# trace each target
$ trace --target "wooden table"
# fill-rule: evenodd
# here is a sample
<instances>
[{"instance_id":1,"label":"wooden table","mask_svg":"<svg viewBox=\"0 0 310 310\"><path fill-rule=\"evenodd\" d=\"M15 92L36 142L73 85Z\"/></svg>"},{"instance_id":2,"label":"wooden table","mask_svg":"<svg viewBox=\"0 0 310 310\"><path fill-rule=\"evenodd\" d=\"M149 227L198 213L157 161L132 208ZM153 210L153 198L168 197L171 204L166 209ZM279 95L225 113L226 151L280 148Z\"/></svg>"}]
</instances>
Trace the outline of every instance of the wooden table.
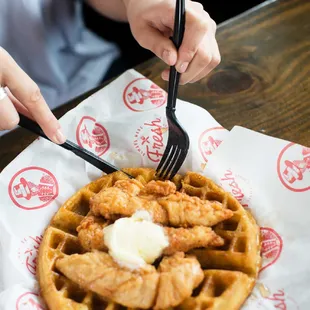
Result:
<instances>
[{"instance_id":1,"label":"wooden table","mask_svg":"<svg viewBox=\"0 0 310 310\"><path fill-rule=\"evenodd\" d=\"M277 1L268 1L257 7L220 25L217 34L222 57L222 61L219 67L205 79L195 84L180 87L179 98L192 102L206 109L226 128L230 129L235 125L240 125L273 136L299 143L310 147L310 0L279 0ZM21 128L0 139L0 171L36 138ZM166 83L161 80L160 74L164 67L163 63L155 58L135 68L140 72L160 86L166 89ZM93 91L76 99L55 111L58 117L70 110Z\"/></svg>"}]
</instances>

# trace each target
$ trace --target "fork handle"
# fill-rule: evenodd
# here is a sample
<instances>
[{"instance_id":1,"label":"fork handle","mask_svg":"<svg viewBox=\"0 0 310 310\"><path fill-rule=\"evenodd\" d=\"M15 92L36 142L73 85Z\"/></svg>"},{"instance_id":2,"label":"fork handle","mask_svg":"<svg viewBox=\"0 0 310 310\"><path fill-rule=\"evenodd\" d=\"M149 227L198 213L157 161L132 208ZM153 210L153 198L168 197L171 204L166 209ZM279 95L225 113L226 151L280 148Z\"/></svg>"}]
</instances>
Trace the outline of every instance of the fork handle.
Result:
<instances>
[{"instance_id":1,"label":"fork handle","mask_svg":"<svg viewBox=\"0 0 310 310\"><path fill-rule=\"evenodd\" d=\"M172 40L178 50L182 43L185 27L185 0L176 0L175 20L174 21L174 30L172 38Z\"/></svg>"},{"instance_id":2,"label":"fork handle","mask_svg":"<svg viewBox=\"0 0 310 310\"><path fill-rule=\"evenodd\" d=\"M175 112L176 108L176 104L178 89L179 82L180 78L180 73L174 68L176 67L171 67L169 75L168 95L168 100L166 108L167 112Z\"/></svg>"},{"instance_id":3,"label":"fork handle","mask_svg":"<svg viewBox=\"0 0 310 310\"><path fill-rule=\"evenodd\" d=\"M174 30L172 38L171 38L177 50L178 50L182 43L185 27L185 0L176 0L175 18L174 23ZM168 87L168 96L167 111L175 111L176 106L176 102L177 96L180 77L180 74L173 65L170 69Z\"/></svg>"}]
</instances>

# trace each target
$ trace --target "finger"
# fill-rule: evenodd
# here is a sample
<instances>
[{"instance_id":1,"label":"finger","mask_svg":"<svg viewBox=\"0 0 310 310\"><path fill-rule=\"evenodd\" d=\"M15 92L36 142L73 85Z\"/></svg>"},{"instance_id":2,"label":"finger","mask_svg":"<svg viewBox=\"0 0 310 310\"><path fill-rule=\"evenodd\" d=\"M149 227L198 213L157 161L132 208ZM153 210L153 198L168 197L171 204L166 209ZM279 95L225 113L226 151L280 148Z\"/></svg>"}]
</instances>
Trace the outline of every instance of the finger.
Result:
<instances>
[{"instance_id":1,"label":"finger","mask_svg":"<svg viewBox=\"0 0 310 310\"><path fill-rule=\"evenodd\" d=\"M175 47L173 43L170 39L166 37L166 33L162 33L158 30L150 26L149 25L146 29L142 29L137 32L136 39L141 46L151 51L158 57L164 61L167 65L172 66L176 64L177 58L177 52Z\"/></svg>"},{"instance_id":2,"label":"finger","mask_svg":"<svg viewBox=\"0 0 310 310\"><path fill-rule=\"evenodd\" d=\"M193 59L201 43L208 31L210 31L208 22L209 16L206 12L202 11L193 10L186 12L186 25L183 40L178 52L178 58L176 66L177 71L181 73L185 73L190 63Z\"/></svg>"},{"instance_id":3,"label":"finger","mask_svg":"<svg viewBox=\"0 0 310 310\"><path fill-rule=\"evenodd\" d=\"M213 34L209 34L206 38L195 56L186 73L183 73L180 80L180 84L193 83L203 78L207 75L220 63L221 59L219 48L216 40ZM162 72L162 79L168 82L169 78L169 69L167 69ZM208 49L210 52L210 56L206 55Z\"/></svg>"},{"instance_id":4,"label":"finger","mask_svg":"<svg viewBox=\"0 0 310 310\"><path fill-rule=\"evenodd\" d=\"M206 35L201 45L187 69L185 73L182 74L180 80L180 84L183 85L187 83L192 80L203 71L204 71L204 69L208 67L212 60L212 53L210 40L209 36Z\"/></svg>"},{"instance_id":5,"label":"finger","mask_svg":"<svg viewBox=\"0 0 310 310\"><path fill-rule=\"evenodd\" d=\"M221 61L221 58L219 48L217 43L215 37L211 37L210 40L212 52L212 59L208 66L203 70L194 78L190 81L188 82L190 83L194 83L208 75L212 70L218 66Z\"/></svg>"},{"instance_id":6,"label":"finger","mask_svg":"<svg viewBox=\"0 0 310 310\"><path fill-rule=\"evenodd\" d=\"M31 114L24 105L21 104L17 99L10 91L8 88L6 88L7 94L9 98L13 104L16 110L21 114L22 114L30 119L34 120L33 116Z\"/></svg>"},{"instance_id":7,"label":"finger","mask_svg":"<svg viewBox=\"0 0 310 310\"><path fill-rule=\"evenodd\" d=\"M192 80L187 83L195 83L207 76L207 75L213 70L208 67L206 68L201 72L200 72L198 76L197 76Z\"/></svg>"},{"instance_id":8,"label":"finger","mask_svg":"<svg viewBox=\"0 0 310 310\"><path fill-rule=\"evenodd\" d=\"M169 69L165 69L162 73L161 76L163 80L168 81L169 79L169 72L170 70Z\"/></svg>"},{"instance_id":9,"label":"finger","mask_svg":"<svg viewBox=\"0 0 310 310\"><path fill-rule=\"evenodd\" d=\"M65 142L65 137L62 132L58 121L50 110L35 82L24 72L7 52L0 48L0 62L2 65L2 74L0 83L6 85L14 95L28 110L49 138L56 143L60 144Z\"/></svg>"},{"instance_id":10,"label":"finger","mask_svg":"<svg viewBox=\"0 0 310 310\"><path fill-rule=\"evenodd\" d=\"M17 112L12 102L11 101L8 96L6 96L0 100L0 130L9 130L14 129L17 125L19 121L19 117Z\"/></svg>"}]
</instances>

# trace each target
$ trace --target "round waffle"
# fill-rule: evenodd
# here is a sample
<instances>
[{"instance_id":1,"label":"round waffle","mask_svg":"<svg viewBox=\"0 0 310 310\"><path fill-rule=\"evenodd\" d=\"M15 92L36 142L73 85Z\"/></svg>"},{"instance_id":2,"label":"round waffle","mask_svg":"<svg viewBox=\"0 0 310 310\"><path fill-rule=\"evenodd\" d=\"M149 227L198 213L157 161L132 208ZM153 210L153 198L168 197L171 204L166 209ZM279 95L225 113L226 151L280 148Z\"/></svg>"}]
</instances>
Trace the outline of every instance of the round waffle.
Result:
<instances>
[{"instance_id":1,"label":"round waffle","mask_svg":"<svg viewBox=\"0 0 310 310\"><path fill-rule=\"evenodd\" d=\"M174 309L203 310L232 310L239 309L252 291L261 265L260 246L260 233L259 228L249 211L245 210L233 196L225 191L211 180L196 173L189 172L184 176L176 175L172 181L176 184L178 190L182 191L191 196L196 196L202 199L221 202L225 208L232 210L234 214L231 218L213 227L214 231L226 241L222 247L199 249L192 250L188 253L197 257L204 272L204 279L198 288L194 290L193 294ZM104 300L92 292L86 291L60 273L55 264L56 260L69 255L85 253L79 242L77 235L77 227L89 212L89 199L103 189L113 186L116 181L128 178L123 172L116 172L102 177L82 188L69 199L65 203L54 216L46 230L39 251L37 275L42 296L50 310L66 309L79 310L91 310L95 309L116 310L124 309L133 310ZM124 170L142 183L145 184L155 179L155 170L146 168L129 168Z\"/></svg>"}]
</instances>

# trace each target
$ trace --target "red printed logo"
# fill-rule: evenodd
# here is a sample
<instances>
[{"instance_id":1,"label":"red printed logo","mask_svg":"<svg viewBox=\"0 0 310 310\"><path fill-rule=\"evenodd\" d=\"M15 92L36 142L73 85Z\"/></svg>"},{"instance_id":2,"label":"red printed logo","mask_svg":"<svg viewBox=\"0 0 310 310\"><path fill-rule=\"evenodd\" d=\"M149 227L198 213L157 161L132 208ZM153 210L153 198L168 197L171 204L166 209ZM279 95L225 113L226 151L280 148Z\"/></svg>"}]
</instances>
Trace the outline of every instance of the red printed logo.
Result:
<instances>
[{"instance_id":1,"label":"red printed logo","mask_svg":"<svg viewBox=\"0 0 310 310\"><path fill-rule=\"evenodd\" d=\"M110 141L108 133L106 129L93 118L88 116L84 116L80 121L76 131L76 139L80 147L82 147L97 154L97 156L100 156L107 152L110 146Z\"/></svg>"},{"instance_id":2,"label":"red printed logo","mask_svg":"<svg viewBox=\"0 0 310 310\"><path fill-rule=\"evenodd\" d=\"M40 244L43 238L42 234L41 236L32 237L32 236L25 238L21 241L21 245L19 249L18 255L20 260L22 263L27 269L29 273L35 276L36 275L37 257L39 249Z\"/></svg>"},{"instance_id":3,"label":"red printed logo","mask_svg":"<svg viewBox=\"0 0 310 310\"><path fill-rule=\"evenodd\" d=\"M45 310L45 309L41 304L38 297L40 296L36 293L28 292L23 294L17 299L16 304L16 310Z\"/></svg>"},{"instance_id":4,"label":"red printed logo","mask_svg":"<svg viewBox=\"0 0 310 310\"><path fill-rule=\"evenodd\" d=\"M129 109L136 112L151 110L160 107L166 103L167 97L167 93L151 81L145 78L139 78L132 81L125 89L123 94L123 98L124 102ZM141 87L141 81L145 82Z\"/></svg>"},{"instance_id":5,"label":"red printed logo","mask_svg":"<svg viewBox=\"0 0 310 310\"><path fill-rule=\"evenodd\" d=\"M280 153L277 163L277 169L278 175L283 185L288 189L295 192L302 192L310 190L310 148L304 147L300 145L293 143L289 143Z\"/></svg>"},{"instance_id":6,"label":"red printed logo","mask_svg":"<svg viewBox=\"0 0 310 310\"><path fill-rule=\"evenodd\" d=\"M283 242L281 236L274 230L270 228L262 227L260 228L261 234L262 245L261 254L263 259L261 271L262 271L275 263L279 258L282 252L283 244Z\"/></svg>"},{"instance_id":7,"label":"red printed logo","mask_svg":"<svg viewBox=\"0 0 310 310\"><path fill-rule=\"evenodd\" d=\"M249 206L250 201L252 197L252 188L250 183L248 180L237 174L234 174L231 170L227 170L224 174L224 175L220 180L220 186L224 188L224 189L232 194L240 203L244 208L248 208Z\"/></svg>"},{"instance_id":8,"label":"red printed logo","mask_svg":"<svg viewBox=\"0 0 310 310\"><path fill-rule=\"evenodd\" d=\"M146 157L154 163L158 163L163 155L165 149L164 140L164 136L168 131L168 127L159 116L157 118L151 121L143 123L143 125L138 128L135 135L134 140L134 146L141 155Z\"/></svg>"},{"instance_id":9,"label":"red printed logo","mask_svg":"<svg viewBox=\"0 0 310 310\"><path fill-rule=\"evenodd\" d=\"M16 173L10 181L8 189L10 197L14 204L18 207L27 210L32 210L41 208L45 207L51 203L58 196L59 190L58 183L56 179L53 174L49 171L45 169L38 167L28 167Z\"/></svg>"},{"instance_id":10,"label":"red printed logo","mask_svg":"<svg viewBox=\"0 0 310 310\"><path fill-rule=\"evenodd\" d=\"M225 136L227 133L226 129L222 127L216 127L205 130L200 136L199 139L199 149L202 156L206 163L208 160L209 156L213 153L222 142L224 140Z\"/></svg>"},{"instance_id":11,"label":"red printed logo","mask_svg":"<svg viewBox=\"0 0 310 310\"><path fill-rule=\"evenodd\" d=\"M280 289L275 292L276 293L272 293L267 289L266 288L262 289L260 288L262 298L257 299L256 302L256 306L260 309L270 309L270 305L276 309L287 310L297 310L300 308L299 307L296 301L292 298L286 294L284 289Z\"/></svg>"}]
</instances>

